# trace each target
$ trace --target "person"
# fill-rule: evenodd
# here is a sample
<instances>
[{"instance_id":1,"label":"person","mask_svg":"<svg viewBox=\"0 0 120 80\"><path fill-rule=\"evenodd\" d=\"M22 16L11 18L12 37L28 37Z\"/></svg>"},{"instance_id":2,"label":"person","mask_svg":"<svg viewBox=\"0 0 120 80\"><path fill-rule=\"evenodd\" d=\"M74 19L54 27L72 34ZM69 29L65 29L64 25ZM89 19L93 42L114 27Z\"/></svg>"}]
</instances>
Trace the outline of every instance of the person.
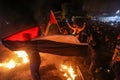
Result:
<instances>
[{"instance_id":1,"label":"person","mask_svg":"<svg viewBox=\"0 0 120 80\"><path fill-rule=\"evenodd\" d=\"M30 61L30 69L33 80L40 80L40 76L39 69L41 61L39 53L40 52L36 50L35 51L33 47L29 46L30 47L27 47L26 51L29 57ZM31 39L32 39L30 34L29 33L25 33L23 36L23 38L24 38L26 43L31 41Z\"/></svg>"},{"instance_id":2,"label":"person","mask_svg":"<svg viewBox=\"0 0 120 80\"><path fill-rule=\"evenodd\" d=\"M86 26L86 23L84 22L82 27L80 27L76 24L73 24L73 26L70 25L68 21L67 23L68 27L73 30L72 35L73 35L78 38L79 38L79 36L80 32L84 30Z\"/></svg>"},{"instance_id":3,"label":"person","mask_svg":"<svg viewBox=\"0 0 120 80\"><path fill-rule=\"evenodd\" d=\"M112 61L111 66L113 70L113 71L115 74L115 80L120 80L120 39L118 39L117 42L114 52L114 53L112 57Z\"/></svg>"},{"instance_id":4,"label":"person","mask_svg":"<svg viewBox=\"0 0 120 80\"><path fill-rule=\"evenodd\" d=\"M94 40L93 39L92 34L90 34L88 41L88 46L90 59L91 63L90 61L89 71L92 71L93 67L95 64L95 58L96 52L94 48L96 44Z\"/></svg>"},{"instance_id":5,"label":"person","mask_svg":"<svg viewBox=\"0 0 120 80\"><path fill-rule=\"evenodd\" d=\"M67 26L62 26L61 29L62 34L64 35L68 35L69 33L66 27Z\"/></svg>"},{"instance_id":6,"label":"person","mask_svg":"<svg viewBox=\"0 0 120 80\"><path fill-rule=\"evenodd\" d=\"M38 52L49 53L49 54L61 55L61 56L85 56L85 55L88 55L84 52L85 50L82 50L87 48L87 44L84 45L80 45L79 42L76 37L73 36L70 37L70 35L69 35L69 38L63 39L64 42L60 42L61 39L60 38L63 38L63 37L61 37L61 36L57 37L57 39L55 38L55 36L52 37L52 36L46 36L46 37L43 37L42 38L41 37L36 39L29 40L31 39L30 36L28 34L26 35L25 33L24 37L25 37L25 39L26 41L11 41L11 40L2 40L2 43L6 48L8 48L9 50L11 50L11 51L17 51L17 50L25 50L28 54L30 59L30 70L33 78L33 80L40 80L40 75L39 75L39 67L41 62L40 57ZM69 44L67 39L69 39ZM69 38L72 38L72 39L69 39ZM71 44L71 42L74 44ZM58 41L59 38L60 40ZM66 36L63 36L66 37ZM59 37L60 37L60 38ZM54 40L53 39L54 39ZM67 41L66 40L67 40ZM81 53L81 54L80 54ZM85 53L85 54L84 53Z\"/></svg>"},{"instance_id":7,"label":"person","mask_svg":"<svg viewBox=\"0 0 120 80\"><path fill-rule=\"evenodd\" d=\"M95 75L96 65L96 43L93 38L93 36L94 35L90 34L87 41L88 43L88 52L89 50L88 60L90 60L90 64L88 69L90 74L94 75L93 76L92 80L93 79L96 79Z\"/></svg>"},{"instance_id":8,"label":"person","mask_svg":"<svg viewBox=\"0 0 120 80\"><path fill-rule=\"evenodd\" d=\"M39 69L41 61L39 53L39 51L31 49L33 48L31 47L30 49L30 46L28 50L25 51L29 54L28 55L30 60L30 67L31 75L33 79L34 80L40 80L40 74Z\"/></svg>"}]
</instances>

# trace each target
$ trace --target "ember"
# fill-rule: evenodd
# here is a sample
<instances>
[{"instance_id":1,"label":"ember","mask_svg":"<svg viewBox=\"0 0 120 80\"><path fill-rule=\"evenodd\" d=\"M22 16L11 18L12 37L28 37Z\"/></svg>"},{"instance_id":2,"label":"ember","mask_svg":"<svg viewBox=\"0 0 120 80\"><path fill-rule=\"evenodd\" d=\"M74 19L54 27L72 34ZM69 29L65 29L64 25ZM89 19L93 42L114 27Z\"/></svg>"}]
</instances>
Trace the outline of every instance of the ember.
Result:
<instances>
[{"instance_id":1,"label":"ember","mask_svg":"<svg viewBox=\"0 0 120 80\"><path fill-rule=\"evenodd\" d=\"M16 56L12 59L3 63L0 63L0 67L2 67L10 69L15 68L17 66L28 63L29 61L27 54L25 51L14 51L14 53Z\"/></svg>"}]
</instances>

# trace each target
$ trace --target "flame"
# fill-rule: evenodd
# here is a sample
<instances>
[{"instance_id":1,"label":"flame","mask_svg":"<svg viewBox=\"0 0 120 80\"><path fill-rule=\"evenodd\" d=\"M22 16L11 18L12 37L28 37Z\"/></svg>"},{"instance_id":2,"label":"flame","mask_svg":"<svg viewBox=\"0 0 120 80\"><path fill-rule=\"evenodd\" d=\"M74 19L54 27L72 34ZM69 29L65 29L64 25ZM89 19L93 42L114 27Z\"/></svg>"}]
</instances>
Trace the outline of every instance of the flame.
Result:
<instances>
[{"instance_id":1,"label":"flame","mask_svg":"<svg viewBox=\"0 0 120 80\"><path fill-rule=\"evenodd\" d=\"M22 63L28 63L29 61L27 53L24 51L14 51L15 55L16 53L18 57L21 58L22 58Z\"/></svg>"},{"instance_id":2,"label":"flame","mask_svg":"<svg viewBox=\"0 0 120 80\"><path fill-rule=\"evenodd\" d=\"M67 78L67 80L75 80L76 75L77 76L74 71L72 67L73 66L61 65L61 67L60 71L64 72L63 76Z\"/></svg>"},{"instance_id":3,"label":"flame","mask_svg":"<svg viewBox=\"0 0 120 80\"><path fill-rule=\"evenodd\" d=\"M10 60L6 62L2 63L0 63L0 67L2 67L10 69L15 68L17 66L28 63L29 61L27 53L24 51L14 51L14 54L17 55L17 56ZM20 61L19 62L19 60L20 60Z\"/></svg>"},{"instance_id":4,"label":"flame","mask_svg":"<svg viewBox=\"0 0 120 80\"><path fill-rule=\"evenodd\" d=\"M14 68L16 65L14 61L15 60L10 60L9 62L0 64L0 67L4 66L6 68L11 69L9 68Z\"/></svg>"}]
</instances>

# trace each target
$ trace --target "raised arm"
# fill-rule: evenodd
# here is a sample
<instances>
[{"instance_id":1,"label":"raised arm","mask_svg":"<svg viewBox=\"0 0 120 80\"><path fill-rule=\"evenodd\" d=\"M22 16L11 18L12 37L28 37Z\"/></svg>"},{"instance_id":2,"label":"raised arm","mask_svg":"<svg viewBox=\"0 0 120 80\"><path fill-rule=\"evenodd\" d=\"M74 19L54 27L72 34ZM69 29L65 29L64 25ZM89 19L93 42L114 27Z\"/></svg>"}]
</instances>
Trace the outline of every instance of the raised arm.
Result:
<instances>
[{"instance_id":1,"label":"raised arm","mask_svg":"<svg viewBox=\"0 0 120 80\"><path fill-rule=\"evenodd\" d=\"M73 29L73 28L69 23L68 21L67 23L68 27L72 29Z\"/></svg>"},{"instance_id":2,"label":"raised arm","mask_svg":"<svg viewBox=\"0 0 120 80\"><path fill-rule=\"evenodd\" d=\"M112 57L113 62L114 61L116 56L117 50L116 48Z\"/></svg>"},{"instance_id":3,"label":"raised arm","mask_svg":"<svg viewBox=\"0 0 120 80\"><path fill-rule=\"evenodd\" d=\"M85 29L86 25L86 23L84 22L82 27L81 30L81 31Z\"/></svg>"}]
</instances>

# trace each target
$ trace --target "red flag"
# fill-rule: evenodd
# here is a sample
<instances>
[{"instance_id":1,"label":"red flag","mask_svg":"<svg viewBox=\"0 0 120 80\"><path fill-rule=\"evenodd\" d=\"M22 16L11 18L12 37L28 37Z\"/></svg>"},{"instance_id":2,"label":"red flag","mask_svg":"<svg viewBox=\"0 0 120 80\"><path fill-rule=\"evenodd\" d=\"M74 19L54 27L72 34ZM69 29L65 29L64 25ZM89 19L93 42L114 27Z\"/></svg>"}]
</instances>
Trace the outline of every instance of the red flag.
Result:
<instances>
[{"instance_id":1,"label":"red flag","mask_svg":"<svg viewBox=\"0 0 120 80\"><path fill-rule=\"evenodd\" d=\"M45 36L48 35L49 29L51 24L56 24L60 32L61 32L60 26L59 26L57 21L52 10L50 12L50 19L46 28L46 30L44 34Z\"/></svg>"},{"instance_id":2,"label":"red flag","mask_svg":"<svg viewBox=\"0 0 120 80\"><path fill-rule=\"evenodd\" d=\"M50 12L50 23L53 24L57 24L57 21L52 10Z\"/></svg>"},{"instance_id":3,"label":"red flag","mask_svg":"<svg viewBox=\"0 0 120 80\"><path fill-rule=\"evenodd\" d=\"M40 28L37 26L30 28L20 32L14 34L3 39L4 40L18 41L26 41L25 36L25 34L29 34L30 38L32 39L38 37ZM27 37L27 36L26 35L26 37Z\"/></svg>"}]
</instances>

